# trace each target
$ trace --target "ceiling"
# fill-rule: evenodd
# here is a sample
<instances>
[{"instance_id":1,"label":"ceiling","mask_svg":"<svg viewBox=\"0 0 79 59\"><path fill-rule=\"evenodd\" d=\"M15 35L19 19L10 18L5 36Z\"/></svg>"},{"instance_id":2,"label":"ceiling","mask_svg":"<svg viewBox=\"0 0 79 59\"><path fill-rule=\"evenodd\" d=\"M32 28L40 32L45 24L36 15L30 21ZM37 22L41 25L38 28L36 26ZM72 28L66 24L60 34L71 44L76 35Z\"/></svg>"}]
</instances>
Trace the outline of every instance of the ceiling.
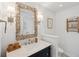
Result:
<instances>
[{"instance_id":1,"label":"ceiling","mask_svg":"<svg viewBox=\"0 0 79 59\"><path fill-rule=\"evenodd\" d=\"M31 4L33 6L37 8L44 8L51 11L56 12L66 9L79 5L79 2L29 2L26 4Z\"/></svg>"}]
</instances>

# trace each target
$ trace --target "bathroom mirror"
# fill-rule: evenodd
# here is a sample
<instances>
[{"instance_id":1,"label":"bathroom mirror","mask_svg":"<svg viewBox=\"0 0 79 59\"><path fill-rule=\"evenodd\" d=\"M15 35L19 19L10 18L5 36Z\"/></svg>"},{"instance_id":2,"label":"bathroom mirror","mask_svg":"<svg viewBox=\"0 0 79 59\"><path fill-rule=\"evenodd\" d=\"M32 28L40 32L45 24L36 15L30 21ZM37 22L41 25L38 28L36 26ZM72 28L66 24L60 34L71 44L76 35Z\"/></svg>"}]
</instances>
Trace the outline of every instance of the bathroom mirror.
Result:
<instances>
[{"instance_id":1,"label":"bathroom mirror","mask_svg":"<svg viewBox=\"0 0 79 59\"><path fill-rule=\"evenodd\" d=\"M37 37L37 22L36 9L31 7L32 6L29 6L25 4L20 3L16 3L16 40L20 40L34 37Z\"/></svg>"}]
</instances>

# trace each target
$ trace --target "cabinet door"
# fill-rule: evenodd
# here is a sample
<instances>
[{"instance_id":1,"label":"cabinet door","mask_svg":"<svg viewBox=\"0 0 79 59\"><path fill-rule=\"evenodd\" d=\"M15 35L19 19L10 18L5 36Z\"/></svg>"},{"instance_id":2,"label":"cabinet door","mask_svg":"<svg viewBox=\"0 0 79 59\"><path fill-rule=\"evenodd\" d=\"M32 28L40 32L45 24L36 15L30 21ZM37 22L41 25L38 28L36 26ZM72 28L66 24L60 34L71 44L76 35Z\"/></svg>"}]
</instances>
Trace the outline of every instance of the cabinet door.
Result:
<instances>
[{"instance_id":1,"label":"cabinet door","mask_svg":"<svg viewBox=\"0 0 79 59\"><path fill-rule=\"evenodd\" d=\"M50 57L50 47L48 47L44 49L30 56L31 57Z\"/></svg>"}]
</instances>

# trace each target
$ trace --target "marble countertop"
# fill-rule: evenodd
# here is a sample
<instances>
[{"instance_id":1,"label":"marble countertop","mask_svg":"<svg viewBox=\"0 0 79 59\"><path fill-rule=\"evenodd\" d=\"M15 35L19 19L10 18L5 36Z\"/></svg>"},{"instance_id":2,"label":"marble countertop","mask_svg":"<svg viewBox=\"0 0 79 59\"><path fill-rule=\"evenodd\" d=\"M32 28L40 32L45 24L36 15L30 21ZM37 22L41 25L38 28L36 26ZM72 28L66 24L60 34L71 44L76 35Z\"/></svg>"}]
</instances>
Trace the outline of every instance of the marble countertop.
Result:
<instances>
[{"instance_id":1,"label":"marble countertop","mask_svg":"<svg viewBox=\"0 0 79 59\"><path fill-rule=\"evenodd\" d=\"M18 49L8 53L9 52L6 52L6 56L9 57L27 57L33 54L34 54L39 51L53 44L48 42L41 40L40 39L38 43L28 44L30 45L26 45L20 46L22 47Z\"/></svg>"}]
</instances>

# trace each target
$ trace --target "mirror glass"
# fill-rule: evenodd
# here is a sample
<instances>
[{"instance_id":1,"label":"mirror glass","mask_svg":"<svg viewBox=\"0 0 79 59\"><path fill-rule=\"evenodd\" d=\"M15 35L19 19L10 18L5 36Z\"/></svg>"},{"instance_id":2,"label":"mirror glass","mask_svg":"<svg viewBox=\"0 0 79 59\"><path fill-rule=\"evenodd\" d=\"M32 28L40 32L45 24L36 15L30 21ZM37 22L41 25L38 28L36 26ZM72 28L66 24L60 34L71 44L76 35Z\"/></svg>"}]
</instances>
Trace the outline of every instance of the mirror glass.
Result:
<instances>
[{"instance_id":1,"label":"mirror glass","mask_svg":"<svg viewBox=\"0 0 79 59\"><path fill-rule=\"evenodd\" d=\"M29 34L34 34L34 18L32 14L33 13L28 10L21 9L20 12L20 22L21 28L20 26L21 31L20 29L20 34L26 35Z\"/></svg>"}]
</instances>

